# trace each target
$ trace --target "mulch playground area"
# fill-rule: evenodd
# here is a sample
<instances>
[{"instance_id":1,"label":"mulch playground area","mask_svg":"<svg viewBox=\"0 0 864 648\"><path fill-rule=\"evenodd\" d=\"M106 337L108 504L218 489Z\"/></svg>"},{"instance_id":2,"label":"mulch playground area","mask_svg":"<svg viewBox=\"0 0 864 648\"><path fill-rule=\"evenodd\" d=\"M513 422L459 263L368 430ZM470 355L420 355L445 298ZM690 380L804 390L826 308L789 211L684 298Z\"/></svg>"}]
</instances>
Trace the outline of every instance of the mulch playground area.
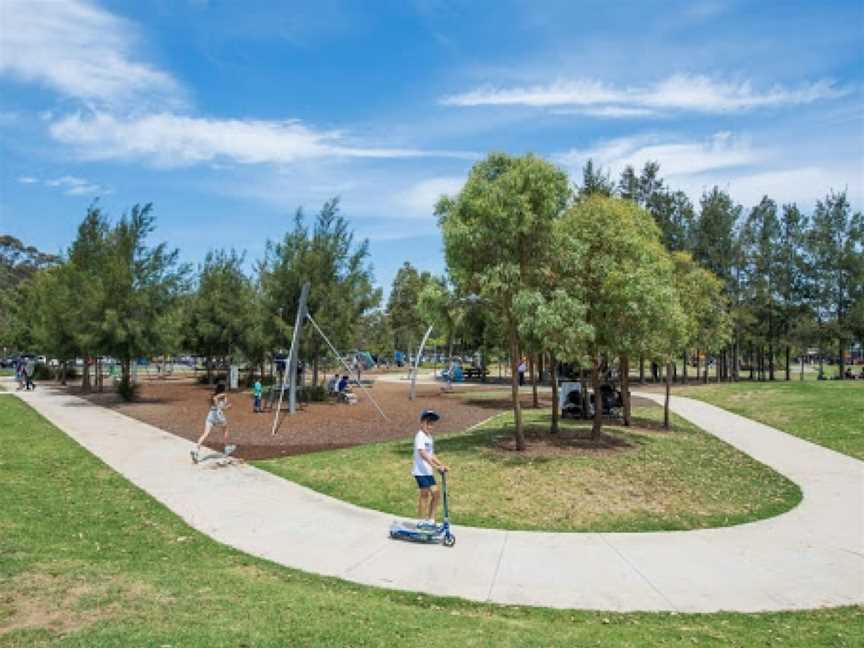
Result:
<instances>
[{"instance_id":1,"label":"mulch playground area","mask_svg":"<svg viewBox=\"0 0 864 648\"><path fill-rule=\"evenodd\" d=\"M500 397L489 398L489 385L463 386L455 393L442 393L441 385L418 384L414 402L408 399L408 383L377 382L369 388L390 421L385 421L362 391L355 386L358 402L353 405L332 402L304 404L294 417L282 411L276 435L271 435L273 412L254 413L252 399L248 389L230 394L232 407L226 411L231 443L238 445L235 455L244 459L261 459L348 447L374 442L412 437L416 431L420 412L424 409L434 409L443 416L436 428L436 434L461 431L510 408L509 391L502 388ZM124 403L114 394L96 393L85 396L91 401L194 441L202 433L212 388L189 381L142 381L138 399L133 403ZM222 429L215 428L204 445L222 451ZM530 404L530 394L524 394L524 405ZM477 400L470 397L471 390L479 392Z\"/></svg>"}]
</instances>

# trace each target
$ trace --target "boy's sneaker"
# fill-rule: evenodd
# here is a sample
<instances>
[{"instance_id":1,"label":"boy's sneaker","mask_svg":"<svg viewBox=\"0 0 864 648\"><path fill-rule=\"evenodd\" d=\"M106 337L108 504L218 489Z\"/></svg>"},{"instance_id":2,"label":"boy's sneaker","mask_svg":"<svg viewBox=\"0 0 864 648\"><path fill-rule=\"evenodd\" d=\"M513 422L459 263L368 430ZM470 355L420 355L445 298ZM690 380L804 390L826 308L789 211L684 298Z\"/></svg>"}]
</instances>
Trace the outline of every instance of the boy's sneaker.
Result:
<instances>
[{"instance_id":1,"label":"boy's sneaker","mask_svg":"<svg viewBox=\"0 0 864 648\"><path fill-rule=\"evenodd\" d=\"M199 462L199 458L198 451L194 449L190 451L190 455L192 460L195 465Z\"/></svg>"},{"instance_id":2,"label":"boy's sneaker","mask_svg":"<svg viewBox=\"0 0 864 648\"><path fill-rule=\"evenodd\" d=\"M236 449L236 445L232 444L230 444L225 446L224 453L225 456L230 456Z\"/></svg>"}]
</instances>

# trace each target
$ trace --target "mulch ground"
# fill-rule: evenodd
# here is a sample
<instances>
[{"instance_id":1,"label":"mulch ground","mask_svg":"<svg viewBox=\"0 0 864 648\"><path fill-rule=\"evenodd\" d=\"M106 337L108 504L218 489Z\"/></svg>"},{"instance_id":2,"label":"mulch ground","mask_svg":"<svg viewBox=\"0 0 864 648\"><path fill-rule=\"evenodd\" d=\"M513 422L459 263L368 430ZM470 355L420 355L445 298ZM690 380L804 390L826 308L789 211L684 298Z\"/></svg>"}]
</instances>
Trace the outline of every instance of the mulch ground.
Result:
<instances>
[{"instance_id":1,"label":"mulch ground","mask_svg":"<svg viewBox=\"0 0 864 648\"><path fill-rule=\"evenodd\" d=\"M411 438L417 429L420 411L433 408L443 417L436 427L436 434L461 431L509 408L509 390L501 390L501 398L489 398L489 386L466 387L468 393L443 393L439 385L418 385L415 401L408 400L408 384L378 382L369 389L390 421L385 421L362 391L355 387L358 403L351 405L330 402L305 404L293 417L282 411L276 435L271 435L273 412L253 413L251 396L246 391L230 394L232 407L226 411L229 427L230 442L237 445L236 456L245 459L261 459L348 447L379 441ZM202 433L212 388L189 381L143 381L137 402L123 403L115 394L97 393L84 396L93 402L194 441ZM221 451L223 447L221 429L215 428L204 445ZM472 399L469 391L485 392L482 398ZM523 405L530 405L530 393L523 395Z\"/></svg>"}]
</instances>

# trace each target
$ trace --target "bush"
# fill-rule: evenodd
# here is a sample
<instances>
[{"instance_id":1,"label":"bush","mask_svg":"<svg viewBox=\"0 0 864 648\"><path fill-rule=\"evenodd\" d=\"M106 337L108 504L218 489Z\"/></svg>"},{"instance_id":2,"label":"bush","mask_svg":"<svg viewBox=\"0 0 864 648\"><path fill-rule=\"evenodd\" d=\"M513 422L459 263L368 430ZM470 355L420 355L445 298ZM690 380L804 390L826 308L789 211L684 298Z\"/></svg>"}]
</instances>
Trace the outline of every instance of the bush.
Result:
<instances>
[{"instance_id":1,"label":"bush","mask_svg":"<svg viewBox=\"0 0 864 648\"><path fill-rule=\"evenodd\" d=\"M139 389L139 385L130 381L127 379L122 379L117 385L117 392L124 401L130 402L136 399Z\"/></svg>"},{"instance_id":2,"label":"bush","mask_svg":"<svg viewBox=\"0 0 864 648\"><path fill-rule=\"evenodd\" d=\"M322 402L326 401L328 397L326 388L321 385L306 385L298 388L298 400L306 402Z\"/></svg>"},{"instance_id":3,"label":"bush","mask_svg":"<svg viewBox=\"0 0 864 648\"><path fill-rule=\"evenodd\" d=\"M54 379L55 376L53 370L46 365L41 363L35 364L34 374L32 377L33 380L41 381L50 380Z\"/></svg>"}]
</instances>

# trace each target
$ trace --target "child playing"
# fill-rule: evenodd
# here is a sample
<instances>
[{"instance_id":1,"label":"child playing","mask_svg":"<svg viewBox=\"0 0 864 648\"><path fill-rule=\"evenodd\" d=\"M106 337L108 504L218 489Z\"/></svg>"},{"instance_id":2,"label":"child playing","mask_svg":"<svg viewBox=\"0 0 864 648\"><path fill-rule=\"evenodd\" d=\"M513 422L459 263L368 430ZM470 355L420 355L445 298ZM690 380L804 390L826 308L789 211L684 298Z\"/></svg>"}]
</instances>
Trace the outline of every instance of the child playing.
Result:
<instances>
[{"instance_id":1,"label":"child playing","mask_svg":"<svg viewBox=\"0 0 864 648\"><path fill-rule=\"evenodd\" d=\"M441 417L433 410L424 410L420 417L420 429L416 434L414 439L413 462L412 473L419 487L418 502L418 528L434 528L439 495L434 474L434 470L444 473L449 469L434 455L434 441L431 434L434 425Z\"/></svg>"},{"instance_id":2,"label":"child playing","mask_svg":"<svg viewBox=\"0 0 864 648\"><path fill-rule=\"evenodd\" d=\"M258 413L263 412L262 403L262 394L263 390L262 386L261 381L256 379L253 388L254 401L253 412Z\"/></svg>"},{"instance_id":3,"label":"child playing","mask_svg":"<svg viewBox=\"0 0 864 648\"><path fill-rule=\"evenodd\" d=\"M224 436L224 453L227 457L236 449L236 445L228 445L228 423L223 411L231 406L229 402L224 382L216 385L214 394L210 398L210 406L206 420L204 432L198 440L196 448L191 451L191 457L193 462L197 464L199 460L200 449L202 444L212 430L213 426L219 426L223 428Z\"/></svg>"}]
</instances>

